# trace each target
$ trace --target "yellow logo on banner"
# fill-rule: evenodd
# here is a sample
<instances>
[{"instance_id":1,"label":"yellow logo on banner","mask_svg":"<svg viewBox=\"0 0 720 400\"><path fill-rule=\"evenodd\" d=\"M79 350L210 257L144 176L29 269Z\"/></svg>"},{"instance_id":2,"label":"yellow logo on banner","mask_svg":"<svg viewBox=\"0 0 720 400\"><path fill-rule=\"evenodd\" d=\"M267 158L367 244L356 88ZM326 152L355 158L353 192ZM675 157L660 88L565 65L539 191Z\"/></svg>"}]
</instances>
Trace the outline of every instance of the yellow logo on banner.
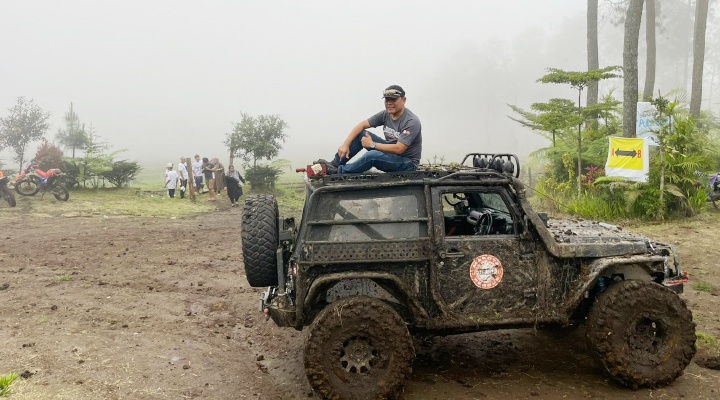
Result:
<instances>
[{"instance_id":1,"label":"yellow logo on banner","mask_svg":"<svg viewBox=\"0 0 720 400\"><path fill-rule=\"evenodd\" d=\"M643 170L644 167L643 160L647 155L643 153L643 139L627 138L611 138L610 153L608 158L607 167L614 168L618 168L636 170Z\"/></svg>"}]
</instances>

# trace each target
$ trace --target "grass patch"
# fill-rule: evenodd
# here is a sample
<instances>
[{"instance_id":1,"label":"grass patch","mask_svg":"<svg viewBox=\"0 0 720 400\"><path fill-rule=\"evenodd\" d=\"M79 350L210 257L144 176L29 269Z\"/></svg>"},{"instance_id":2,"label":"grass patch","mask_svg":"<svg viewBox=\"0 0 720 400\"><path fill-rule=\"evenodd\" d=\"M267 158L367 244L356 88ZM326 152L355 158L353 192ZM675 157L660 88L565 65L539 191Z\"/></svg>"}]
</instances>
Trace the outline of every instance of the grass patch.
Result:
<instances>
[{"instance_id":1,"label":"grass patch","mask_svg":"<svg viewBox=\"0 0 720 400\"><path fill-rule=\"evenodd\" d=\"M719 290L720 289L716 286L710 283L703 281L697 281L692 284L692 288L697 291L708 292L715 292Z\"/></svg>"},{"instance_id":2,"label":"grass patch","mask_svg":"<svg viewBox=\"0 0 720 400\"><path fill-rule=\"evenodd\" d=\"M67 281L71 281L75 280L76 276L77 275L69 274L64 274L62 275L58 275L53 278L53 282L57 283Z\"/></svg>"},{"instance_id":3,"label":"grass patch","mask_svg":"<svg viewBox=\"0 0 720 400\"><path fill-rule=\"evenodd\" d=\"M70 199L66 202L57 201L53 196L46 196L42 199L38 196L16 196L18 204L13 208L0 206L0 220L4 218L16 218L27 215L38 217L58 216L62 217L123 216L179 218L189 215L207 212L216 208L213 204L205 201L207 197L200 196L194 203L188 198L182 200L178 197L171 199L165 195L151 195L139 196L136 189L79 189L70 192ZM224 193L218 197L218 201L226 201L228 197Z\"/></svg>"},{"instance_id":4,"label":"grass patch","mask_svg":"<svg viewBox=\"0 0 720 400\"><path fill-rule=\"evenodd\" d=\"M701 275L705 275L709 273L707 270L703 269L697 269L693 272L696 274Z\"/></svg>"},{"instance_id":5,"label":"grass patch","mask_svg":"<svg viewBox=\"0 0 720 400\"><path fill-rule=\"evenodd\" d=\"M18 377L17 373L13 372L2 376L0 376L0 397L9 396L11 393L10 386Z\"/></svg>"},{"instance_id":6,"label":"grass patch","mask_svg":"<svg viewBox=\"0 0 720 400\"><path fill-rule=\"evenodd\" d=\"M696 332L697 339L697 347L702 348L715 352L720 352L720 340L714 335L701 332Z\"/></svg>"}]
</instances>

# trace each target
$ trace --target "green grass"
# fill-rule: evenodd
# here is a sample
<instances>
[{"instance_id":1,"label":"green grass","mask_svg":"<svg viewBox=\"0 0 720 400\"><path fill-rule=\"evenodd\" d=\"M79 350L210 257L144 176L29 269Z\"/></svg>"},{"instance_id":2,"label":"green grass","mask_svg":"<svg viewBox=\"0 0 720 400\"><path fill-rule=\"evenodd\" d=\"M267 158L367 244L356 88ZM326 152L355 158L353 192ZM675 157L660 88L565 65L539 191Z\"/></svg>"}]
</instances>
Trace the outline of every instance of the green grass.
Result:
<instances>
[{"instance_id":1,"label":"green grass","mask_svg":"<svg viewBox=\"0 0 720 400\"><path fill-rule=\"evenodd\" d=\"M697 346L700 348L704 348L711 351L716 352L720 352L720 340L714 335L701 332L696 332L697 339Z\"/></svg>"},{"instance_id":2,"label":"green grass","mask_svg":"<svg viewBox=\"0 0 720 400\"><path fill-rule=\"evenodd\" d=\"M18 377L17 373L13 372L2 376L0 376L0 397L5 397L11 394L10 386Z\"/></svg>"},{"instance_id":3,"label":"green grass","mask_svg":"<svg viewBox=\"0 0 720 400\"><path fill-rule=\"evenodd\" d=\"M61 275L58 275L53 278L53 282L57 283L67 281L73 281L76 277L76 275L70 274L65 274Z\"/></svg>"},{"instance_id":4,"label":"green grass","mask_svg":"<svg viewBox=\"0 0 720 400\"><path fill-rule=\"evenodd\" d=\"M18 205L14 208L9 208L4 204L0 204L0 221L4 218L17 218L22 216L45 217L51 216L62 217L111 217L122 216L180 218L184 216L206 212L215 209L214 205L205 201L206 197L200 197L195 203L187 199L181 200L177 195L175 199L169 199L163 190L156 194L139 193L135 188L129 189L89 189L71 190L70 199L66 202L57 201L53 196L47 195L42 198L38 195L29 197L16 195ZM218 197L218 201L223 201L228 198L224 194Z\"/></svg>"},{"instance_id":5,"label":"green grass","mask_svg":"<svg viewBox=\"0 0 720 400\"><path fill-rule=\"evenodd\" d=\"M692 288L697 291L710 292L716 292L720 289L716 286L710 283L703 281L697 281L692 284Z\"/></svg>"}]
</instances>

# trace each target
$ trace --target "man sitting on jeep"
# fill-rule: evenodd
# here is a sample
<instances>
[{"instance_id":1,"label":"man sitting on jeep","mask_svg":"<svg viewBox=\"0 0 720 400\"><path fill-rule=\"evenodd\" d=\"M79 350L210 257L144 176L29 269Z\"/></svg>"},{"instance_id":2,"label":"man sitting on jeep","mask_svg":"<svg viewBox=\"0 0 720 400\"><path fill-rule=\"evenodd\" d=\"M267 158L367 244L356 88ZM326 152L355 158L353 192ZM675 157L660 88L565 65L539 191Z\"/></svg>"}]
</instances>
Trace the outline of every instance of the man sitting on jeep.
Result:
<instances>
[{"instance_id":1,"label":"man sitting on jeep","mask_svg":"<svg viewBox=\"0 0 720 400\"><path fill-rule=\"evenodd\" d=\"M326 174L356 174L364 172L374 167L383 172L412 171L416 170L421 158L422 141L420 121L417 116L405 107L406 98L404 89L397 85L392 85L383 91L385 109L354 127L343 144L339 148L333 161L318 160L313 166L313 170L318 174L322 169L321 163L326 165ZM384 139L366 130L383 124ZM353 163L346 163L364 148L369 150Z\"/></svg>"}]
</instances>

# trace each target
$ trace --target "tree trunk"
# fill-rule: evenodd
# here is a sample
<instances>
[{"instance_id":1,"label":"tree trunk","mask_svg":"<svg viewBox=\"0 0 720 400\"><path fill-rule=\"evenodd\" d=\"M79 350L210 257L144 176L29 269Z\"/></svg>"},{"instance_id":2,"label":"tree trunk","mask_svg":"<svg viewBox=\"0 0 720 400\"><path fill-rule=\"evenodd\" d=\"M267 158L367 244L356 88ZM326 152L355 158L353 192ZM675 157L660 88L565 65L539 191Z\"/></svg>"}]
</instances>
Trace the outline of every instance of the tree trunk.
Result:
<instances>
[{"instance_id":1,"label":"tree trunk","mask_svg":"<svg viewBox=\"0 0 720 400\"><path fill-rule=\"evenodd\" d=\"M643 5L643 0L630 0L626 16L624 31L624 45L623 58L624 80L623 121L623 137L630 138L635 137L637 107L638 95L638 45Z\"/></svg>"},{"instance_id":2,"label":"tree trunk","mask_svg":"<svg viewBox=\"0 0 720 400\"><path fill-rule=\"evenodd\" d=\"M588 0L587 11L587 45L588 71L599 69L598 42L598 0ZM586 106L591 106L597 104L598 100L598 81L592 82L588 86Z\"/></svg>"},{"instance_id":3,"label":"tree trunk","mask_svg":"<svg viewBox=\"0 0 720 400\"><path fill-rule=\"evenodd\" d=\"M693 57L692 89L691 93L690 112L691 116L697 120L700 116L702 91L703 68L705 49L705 37L709 0L697 0L696 6Z\"/></svg>"},{"instance_id":4,"label":"tree trunk","mask_svg":"<svg viewBox=\"0 0 720 400\"><path fill-rule=\"evenodd\" d=\"M581 134L582 122L580 122L578 126L578 160L577 173L578 183L577 181L578 189L578 197L580 197L582 193L582 177L581 179L582 173L582 138ZM581 115L581 97L582 89L580 89L578 97L578 114Z\"/></svg>"},{"instance_id":5,"label":"tree trunk","mask_svg":"<svg viewBox=\"0 0 720 400\"><path fill-rule=\"evenodd\" d=\"M655 81L656 59L656 26L655 21L656 17L655 0L646 0L645 6L646 8L646 44L647 48L645 84L643 94L644 101L652 99Z\"/></svg>"},{"instance_id":6,"label":"tree trunk","mask_svg":"<svg viewBox=\"0 0 720 400\"><path fill-rule=\"evenodd\" d=\"M230 151L229 158L229 162L228 167L229 169L229 166L233 166L234 158L234 149L231 148Z\"/></svg>"}]
</instances>

